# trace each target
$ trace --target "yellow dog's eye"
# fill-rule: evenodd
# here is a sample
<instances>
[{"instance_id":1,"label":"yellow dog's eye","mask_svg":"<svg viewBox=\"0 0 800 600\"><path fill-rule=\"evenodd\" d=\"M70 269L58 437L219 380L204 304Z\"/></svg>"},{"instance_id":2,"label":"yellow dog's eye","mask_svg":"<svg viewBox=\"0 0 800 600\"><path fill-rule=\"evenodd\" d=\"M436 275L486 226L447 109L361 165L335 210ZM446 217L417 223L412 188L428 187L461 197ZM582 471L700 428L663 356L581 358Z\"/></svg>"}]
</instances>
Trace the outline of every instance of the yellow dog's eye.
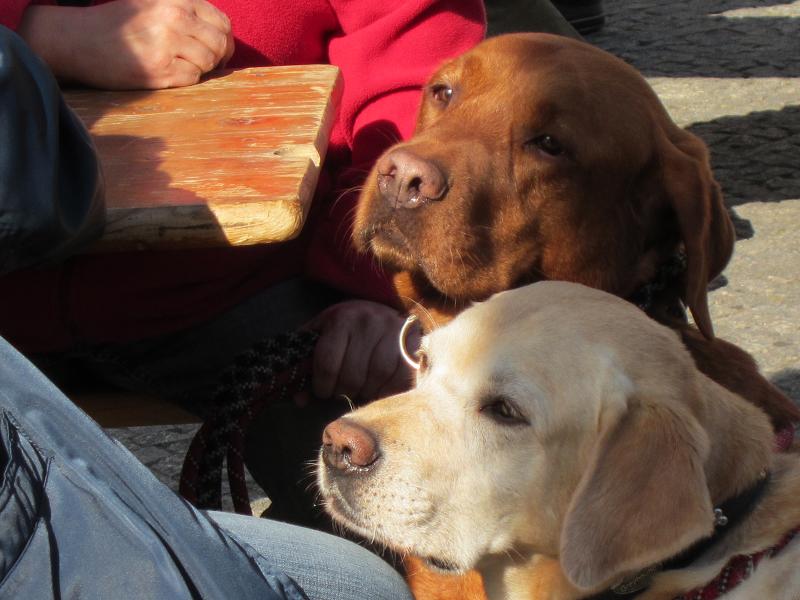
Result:
<instances>
[{"instance_id":1,"label":"yellow dog's eye","mask_svg":"<svg viewBox=\"0 0 800 600\"><path fill-rule=\"evenodd\" d=\"M486 400L481 407L480 412L490 417L500 424L513 425L529 424L528 420L510 399L503 397L493 397Z\"/></svg>"}]
</instances>

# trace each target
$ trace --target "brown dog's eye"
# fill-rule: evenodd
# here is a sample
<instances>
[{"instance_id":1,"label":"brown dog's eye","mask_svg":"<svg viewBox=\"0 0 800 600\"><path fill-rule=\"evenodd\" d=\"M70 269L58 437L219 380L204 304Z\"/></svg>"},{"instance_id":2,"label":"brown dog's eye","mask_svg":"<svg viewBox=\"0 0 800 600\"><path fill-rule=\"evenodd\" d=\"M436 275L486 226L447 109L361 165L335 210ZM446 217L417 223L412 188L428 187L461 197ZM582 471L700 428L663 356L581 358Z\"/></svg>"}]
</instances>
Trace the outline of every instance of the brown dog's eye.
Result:
<instances>
[{"instance_id":1,"label":"brown dog's eye","mask_svg":"<svg viewBox=\"0 0 800 600\"><path fill-rule=\"evenodd\" d=\"M550 135L542 135L537 137L536 137L526 143L526 145L536 148L552 156L558 156L564 153L564 149L557 139Z\"/></svg>"},{"instance_id":2,"label":"brown dog's eye","mask_svg":"<svg viewBox=\"0 0 800 600\"><path fill-rule=\"evenodd\" d=\"M431 94L435 101L443 105L448 105L453 95L453 91L451 87L445 84L436 84L431 87Z\"/></svg>"},{"instance_id":3,"label":"brown dog's eye","mask_svg":"<svg viewBox=\"0 0 800 600\"><path fill-rule=\"evenodd\" d=\"M480 412L487 415L500 424L509 425L526 425L530 422L509 399L502 397L494 397L489 399L481 407Z\"/></svg>"}]
</instances>

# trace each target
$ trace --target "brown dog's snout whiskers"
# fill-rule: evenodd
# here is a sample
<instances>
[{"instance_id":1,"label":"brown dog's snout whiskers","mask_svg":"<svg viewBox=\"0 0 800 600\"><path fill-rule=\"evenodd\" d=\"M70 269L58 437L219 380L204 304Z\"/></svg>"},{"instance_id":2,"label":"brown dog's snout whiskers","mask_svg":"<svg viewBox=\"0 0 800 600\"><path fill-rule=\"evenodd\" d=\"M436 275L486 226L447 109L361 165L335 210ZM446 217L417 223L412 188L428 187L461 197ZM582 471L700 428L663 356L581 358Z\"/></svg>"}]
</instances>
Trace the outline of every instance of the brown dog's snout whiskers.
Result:
<instances>
[{"instance_id":1,"label":"brown dog's snout whiskers","mask_svg":"<svg viewBox=\"0 0 800 600\"><path fill-rule=\"evenodd\" d=\"M440 167L431 161L420 157L405 148L399 148L383 156L377 164L378 188L383 199L393 208L415 208L431 200L438 200L444 197L448 189L447 180Z\"/></svg>"},{"instance_id":2,"label":"brown dog's snout whiskers","mask_svg":"<svg viewBox=\"0 0 800 600\"><path fill-rule=\"evenodd\" d=\"M374 466L380 457L378 442L374 434L364 427L347 418L340 418L327 426L323 432L323 442L322 457L327 466L338 471L353 472L362 472Z\"/></svg>"}]
</instances>

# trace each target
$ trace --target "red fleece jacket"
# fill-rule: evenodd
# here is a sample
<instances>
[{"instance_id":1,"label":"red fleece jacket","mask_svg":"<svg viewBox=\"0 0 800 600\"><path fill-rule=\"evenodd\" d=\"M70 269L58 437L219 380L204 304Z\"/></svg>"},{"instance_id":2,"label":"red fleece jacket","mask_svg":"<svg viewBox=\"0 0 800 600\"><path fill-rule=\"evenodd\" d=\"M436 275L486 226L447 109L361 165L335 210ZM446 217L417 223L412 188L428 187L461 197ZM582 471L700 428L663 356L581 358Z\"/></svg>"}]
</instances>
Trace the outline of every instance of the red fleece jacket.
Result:
<instances>
[{"instance_id":1,"label":"red fleece jacket","mask_svg":"<svg viewBox=\"0 0 800 600\"><path fill-rule=\"evenodd\" d=\"M16 272L0 279L0 334L25 352L57 351L82 344L132 341L189 327L217 314L278 281L301 274L333 286L353 296L390 302L394 300L389 282L367 257L358 255L350 245L350 217L355 196L334 202L338 190L354 185L349 173L364 173L395 136L406 138L412 131L422 85L441 62L473 47L484 35L485 15L480 0L399 0L392 3L369 0L211 0L231 18L237 49L228 67L295 64L328 63L340 66L344 83L343 97L309 223L299 239L280 245L231 248L76 256L56 268ZM29 0L6 0L0 8L0 23L16 28Z\"/></svg>"}]
</instances>

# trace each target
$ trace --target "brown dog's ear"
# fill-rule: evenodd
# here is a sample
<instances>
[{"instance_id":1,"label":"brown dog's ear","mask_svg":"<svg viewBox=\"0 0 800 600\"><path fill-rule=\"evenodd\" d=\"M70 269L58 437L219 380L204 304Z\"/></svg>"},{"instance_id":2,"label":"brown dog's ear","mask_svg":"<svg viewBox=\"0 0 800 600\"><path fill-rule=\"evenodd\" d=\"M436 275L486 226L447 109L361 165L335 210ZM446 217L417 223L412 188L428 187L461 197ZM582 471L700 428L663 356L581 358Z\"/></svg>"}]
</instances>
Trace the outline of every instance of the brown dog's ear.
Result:
<instances>
[{"instance_id":1,"label":"brown dog's ear","mask_svg":"<svg viewBox=\"0 0 800 600\"><path fill-rule=\"evenodd\" d=\"M712 339L714 335L707 300L707 284L722 271L732 255L735 236L733 224L724 205L720 188L712 175L707 148L703 142L691 133L676 128L669 140L663 139L663 181L669 197L669 201L676 215L687 257L687 268L683 293L683 300L690 310L699 329L707 339Z\"/></svg>"},{"instance_id":2,"label":"brown dog's ear","mask_svg":"<svg viewBox=\"0 0 800 600\"><path fill-rule=\"evenodd\" d=\"M680 407L642 406L633 399L629 410L601 436L569 507L561 535L560 563L568 579L579 588L589 590L617 583L620 578L671 557L712 531L713 509L706 483L703 467L709 444L707 434L690 414Z\"/></svg>"}]
</instances>

